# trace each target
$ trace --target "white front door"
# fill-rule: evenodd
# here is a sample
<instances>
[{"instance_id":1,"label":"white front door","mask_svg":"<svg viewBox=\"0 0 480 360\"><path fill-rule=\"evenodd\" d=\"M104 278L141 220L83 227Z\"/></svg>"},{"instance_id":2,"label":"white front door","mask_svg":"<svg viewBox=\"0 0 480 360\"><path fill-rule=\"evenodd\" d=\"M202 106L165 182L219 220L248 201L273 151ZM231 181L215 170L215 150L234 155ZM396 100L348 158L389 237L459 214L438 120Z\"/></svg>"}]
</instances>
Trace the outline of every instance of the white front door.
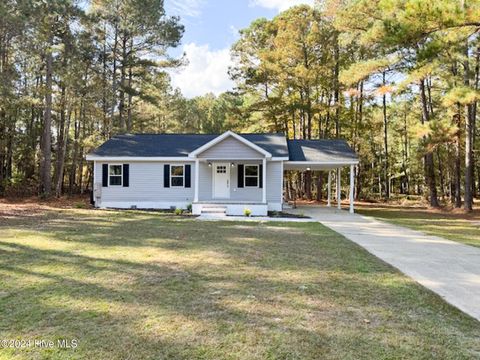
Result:
<instances>
[{"instance_id":1,"label":"white front door","mask_svg":"<svg viewBox=\"0 0 480 360\"><path fill-rule=\"evenodd\" d=\"M230 167L228 163L215 163L213 167L213 195L215 199L225 199L230 198Z\"/></svg>"}]
</instances>

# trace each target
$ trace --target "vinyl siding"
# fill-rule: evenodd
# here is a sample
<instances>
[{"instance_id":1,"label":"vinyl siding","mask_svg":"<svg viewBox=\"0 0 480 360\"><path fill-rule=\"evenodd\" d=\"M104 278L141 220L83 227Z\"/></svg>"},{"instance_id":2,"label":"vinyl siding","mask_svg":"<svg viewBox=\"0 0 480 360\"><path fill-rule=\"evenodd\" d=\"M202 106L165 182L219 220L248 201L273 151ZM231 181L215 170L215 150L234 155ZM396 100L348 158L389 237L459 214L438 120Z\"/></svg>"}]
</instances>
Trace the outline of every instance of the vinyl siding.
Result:
<instances>
[{"instance_id":1,"label":"vinyl siding","mask_svg":"<svg viewBox=\"0 0 480 360\"><path fill-rule=\"evenodd\" d=\"M283 184L282 161L273 161L271 162L267 162L267 175L266 173L267 181L267 186L266 190L267 190L266 196L267 198L267 202L281 203L283 196L283 192L282 188Z\"/></svg>"},{"instance_id":2,"label":"vinyl siding","mask_svg":"<svg viewBox=\"0 0 480 360\"><path fill-rule=\"evenodd\" d=\"M173 162L129 162L130 170L129 187L115 186L102 187L101 186L102 168L102 162L96 162L96 182L100 185L101 189L101 201L99 205L103 202L130 202L134 205L139 202L192 202L194 197L194 180L195 162L182 162L182 164L190 164L192 167L192 183L191 188L184 188L174 187L166 188L163 186L164 164L176 164ZM109 164L122 164L118 162L109 162Z\"/></svg>"},{"instance_id":3,"label":"vinyl siding","mask_svg":"<svg viewBox=\"0 0 480 360\"><path fill-rule=\"evenodd\" d=\"M255 201L262 202L262 192L263 192L262 188L255 187L257 188L250 187L238 188L238 164L242 164L246 165L249 164L253 165L256 164L258 165L263 163L260 161L248 161L244 162L235 162L236 166L231 169L231 182L232 186L231 193L231 199L241 201Z\"/></svg>"},{"instance_id":4,"label":"vinyl siding","mask_svg":"<svg viewBox=\"0 0 480 360\"><path fill-rule=\"evenodd\" d=\"M217 144L216 144L198 155L199 158L224 159L262 159L264 155L255 150L236 139L231 137L228 137Z\"/></svg>"},{"instance_id":5,"label":"vinyl siding","mask_svg":"<svg viewBox=\"0 0 480 360\"><path fill-rule=\"evenodd\" d=\"M199 173L199 201L212 200L212 168L214 167L209 167L207 163L201 162L199 165L200 172ZM194 179L196 178L192 177L194 181Z\"/></svg>"},{"instance_id":6,"label":"vinyl siding","mask_svg":"<svg viewBox=\"0 0 480 360\"><path fill-rule=\"evenodd\" d=\"M100 185L101 200L97 205L102 207L102 202L106 203L117 202L130 203L134 205L141 202L175 203L192 203L194 198L195 162L182 162L182 164L188 164L192 165L191 188L179 188L173 187L167 188L163 187L164 164L175 164L175 162L124 162L130 164L130 187L116 186L101 187L102 171L103 162L96 162L95 168L96 176L96 183ZM261 164L263 161L253 160L232 162L236 165L230 168L230 201L262 201L262 188L237 188L237 174L238 164ZM267 161L266 188L267 202L280 203L282 199L281 186L284 177L281 171L281 161ZM212 201L212 168L205 162L199 162L199 201ZM108 164L123 164L119 162L111 162ZM231 164L232 160L227 162Z\"/></svg>"}]
</instances>

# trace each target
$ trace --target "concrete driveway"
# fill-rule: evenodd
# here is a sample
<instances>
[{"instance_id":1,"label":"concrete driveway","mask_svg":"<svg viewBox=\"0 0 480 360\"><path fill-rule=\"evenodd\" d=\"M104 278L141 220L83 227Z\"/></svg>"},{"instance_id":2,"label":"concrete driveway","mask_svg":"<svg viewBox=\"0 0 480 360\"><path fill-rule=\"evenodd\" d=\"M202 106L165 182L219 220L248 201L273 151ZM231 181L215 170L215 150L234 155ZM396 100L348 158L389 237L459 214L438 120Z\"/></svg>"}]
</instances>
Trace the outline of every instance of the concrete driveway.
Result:
<instances>
[{"instance_id":1,"label":"concrete driveway","mask_svg":"<svg viewBox=\"0 0 480 360\"><path fill-rule=\"evenodd\" d=\"M445 300L480 321L480 249L441 238L424 234L417 231L379 221L372 218L324 207L308 206L303 206L291 211L310 216L335 231L361 246L379 258L395 267L421 284L440 295Z\"/></svg>"}]
</instances>

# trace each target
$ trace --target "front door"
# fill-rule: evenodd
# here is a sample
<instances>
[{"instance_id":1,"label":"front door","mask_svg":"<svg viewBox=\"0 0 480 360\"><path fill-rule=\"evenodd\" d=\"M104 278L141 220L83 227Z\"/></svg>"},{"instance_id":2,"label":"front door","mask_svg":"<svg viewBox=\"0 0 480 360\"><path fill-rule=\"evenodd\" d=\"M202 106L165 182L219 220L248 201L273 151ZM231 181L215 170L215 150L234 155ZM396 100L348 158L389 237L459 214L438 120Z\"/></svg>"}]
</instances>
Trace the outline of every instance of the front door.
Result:
<instances>
[{"instance_id":1,"label":"front door","mask_svg":"<svg viewBox=\"0 0 480 360\"><path fill-rule=\"evenodd\" d=\"M215 163L213 167L213 186L214 198L219 199L223 199L230 198L230 167L228 163Z\"/></svg>"}]
</instances>

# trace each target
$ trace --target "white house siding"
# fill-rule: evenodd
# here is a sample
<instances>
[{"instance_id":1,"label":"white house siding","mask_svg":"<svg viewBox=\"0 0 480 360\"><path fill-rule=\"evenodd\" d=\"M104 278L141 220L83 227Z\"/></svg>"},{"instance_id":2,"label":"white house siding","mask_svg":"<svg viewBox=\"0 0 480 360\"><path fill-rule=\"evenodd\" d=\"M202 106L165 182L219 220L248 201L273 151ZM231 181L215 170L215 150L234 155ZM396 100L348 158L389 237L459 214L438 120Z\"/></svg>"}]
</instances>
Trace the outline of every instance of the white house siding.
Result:
<instances>
[{"instance_id":1,"label":"white house siding","mask_svg":"<svg viewBox=\"0 0 480 360\"><path fill-rule=\"evenodd\" d=\"M199 165L200 172L199 173L199 190L198 188L199 201L207 201L212 199L212 167L209 167L206 162L201 162Z\"/></svg>"},{"instance_id":2,"label":"white house siding","mask_svg":"<svg viewBox=\"0 0 480 360\"><path fill-rule=\"evenodd\" d=\"M267 161L267 171L266 175L267 179L266 195L269 206L269 210L275 210L279 211L282 209L283 193L283 161Z\"/></svg>"},{"instance_id":3,"label":"white house siding","mask_svg":"<svg viewBox=\"0 0 480 360\"><path fill-rule=\"evenodd\" d=\"M99 191L100 198L95 198L97 207L122 208L130 208L134 206L141 208L156 208L167 209L173 206L184 208L193 202L194 196L195 162L161 162L157 161L143 162L138 161L128 162L111 162L107 164L122 164L126 163L130 164L129 179L129 187L117 186L102 187L102 166L104 162L97 161L95 165L95 186ZM283 181L282 166L281 161L267 161L266 192L269 210L281 210L282 196L281 186ZM231 161L226 160L229 164L233 163L235 167L230 167L231 185L230 200L240 202L245 201L262 202L262 188L238 188L238 179L237 174L238 164L262 164L261 160ZM163 188L164 164L191 164L191 188ZM209 167L207 162L200 162L199 171L199 201L212 201L212 167Z\"/></svg>"},{"instance_id":4,"label":"white house siding","mask_svg":"<svg viewBox=\"0 0 480 360\"><path fill-rule=\"evenodd\" d=\"M238 164L251 165L257 165L262 164L262 161L248 161L244 162L234 162L236 167L231 168L231 182L232 186L231 193L231 199L239 201L251 201L262 202L262 188L256 187L248 187L238 188Z\"/></svg>"},{"instance_id":5,"label":"white house siding","mask_svg":"<svg viewBox=\"0 0 480 360\"><path fill-rule=\"evenodd\" d=\"M198 155L199 158L222 159L262 159L264 155L248 146L240 141L232 137L228 137L217 144L216 144L211 147Z\"/></svg>"},{"instance_id":6,"label":"white house siding","mask_svg":"<svg viewBox=\"0 0 480 360\"><path fill-rule=\"evenodd\" d=\"M194 194L194 182L195 162L110 162L107 164L129 164L129 187L115 186L102 187L102 162L96 162L95 171L95 186L101 193L100 201L96 198L96 206L101 207L124 208L129 208L133 206L140 208L161 208L166 209L173 206L184 208L193 202ZM176 187L164 188L164 164L190 164L192 172L190 188L182 188Z\"/></svg>"}]
</instances>

